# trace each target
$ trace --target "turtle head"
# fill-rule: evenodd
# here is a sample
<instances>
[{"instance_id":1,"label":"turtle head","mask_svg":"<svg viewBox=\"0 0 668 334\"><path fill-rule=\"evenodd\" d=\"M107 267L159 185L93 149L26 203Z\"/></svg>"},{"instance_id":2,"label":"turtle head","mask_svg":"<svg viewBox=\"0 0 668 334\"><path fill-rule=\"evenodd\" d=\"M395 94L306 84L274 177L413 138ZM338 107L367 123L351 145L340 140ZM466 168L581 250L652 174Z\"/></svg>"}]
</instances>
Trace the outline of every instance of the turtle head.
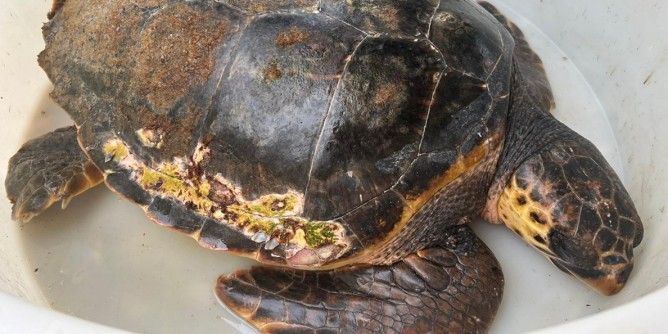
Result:
<instances>
[{"instance_id":1,"label":"turtle head","mask_svg":"<svg viewBox=\"0 0 668 334\"><path fill-rule=\"evenodd\" d=\"M643 233L642 224L630 197L616 174L592 143L577 135L567 140L557 140L538 153L529 157L515 169L499 196L497 207L499 220L504 223L527 242L539 250L563 271L574 276L604 295L611 295L619 292L626 282L633 267L633 248L640 243Z\"/></svg>"}]
</instances>

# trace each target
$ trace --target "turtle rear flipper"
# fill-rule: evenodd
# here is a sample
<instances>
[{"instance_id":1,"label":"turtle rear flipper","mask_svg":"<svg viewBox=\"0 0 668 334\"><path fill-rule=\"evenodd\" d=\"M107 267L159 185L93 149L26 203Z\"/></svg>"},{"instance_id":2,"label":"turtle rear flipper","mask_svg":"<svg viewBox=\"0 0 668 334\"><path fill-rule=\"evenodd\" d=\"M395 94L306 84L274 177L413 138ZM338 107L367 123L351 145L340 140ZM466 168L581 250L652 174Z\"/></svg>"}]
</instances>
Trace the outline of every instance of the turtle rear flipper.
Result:
<instances>
[{"instance_id":1,"label":"turtle rear flipper","mask_svg":"<svg viewBox=\"0 0 668 334\"><path fill-rule=\"evenodd\" d=\"M503 285L503 277L498 263L490 251L468 226L458 226L446 243L438 247L422 250L392 265L386 266L359 265L330 271L318 272L268 267L256 267L220 277L216 292L221 301L240 316L266 333L421 333L444 332L485 332L490 325L501 300Z\"/></svg>"},{"instance_id":2,"label":"turtle rear flipper","mask_svg":"<svg viewBox=\"0 0 668 334\"><path fill-rule=\"evenodd\" d=\"M82 151L77 142L77 131L75 127L71 126L59 129L27 142L19 150L10 160L5 185L8 197L13 203L11 218L25 222L44 211L56 201L61 200L63 209L73 197L98 184L103 180L101 173Z\"/></svg>"},{"instance_id":3,"label":"turtle rear flipper","mask_svg":"<svg viewBox=\"0 0 668 334\"><path fill-rule=\"evenodd\" d=\"M555 106L554 97L541 58L534 51L529 44L525 36L519 27L505 17L496 7L489 3L481 0L479 4L495 17L501 23L505 26L512 36L515 42L515 47L513 54L520 72L531 88L531 95L547 110L552 110Z\"/></svg>"}]
</instances>

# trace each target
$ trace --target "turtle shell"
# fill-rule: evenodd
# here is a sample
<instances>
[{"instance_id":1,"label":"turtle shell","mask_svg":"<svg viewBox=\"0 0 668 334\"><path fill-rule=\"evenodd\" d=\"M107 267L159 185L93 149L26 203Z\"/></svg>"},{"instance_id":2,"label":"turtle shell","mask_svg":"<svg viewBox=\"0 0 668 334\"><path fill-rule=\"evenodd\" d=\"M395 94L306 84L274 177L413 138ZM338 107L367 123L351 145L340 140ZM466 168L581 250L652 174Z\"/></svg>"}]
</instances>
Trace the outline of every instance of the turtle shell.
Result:
<instances>
[{"instance_id":1,"label":"turtle shell","mask_svg":"<svg viewBox=\"0 0 668 334\"><path fill-rule=\"evenodd\" d=\"M497 20L475 4L467 1L361 1L307 0L145 1L68 0L44 29L47 47L38 60L56 86L52 96L70 113L79 129L79 142L103 173L110 188L142 206L156 222L192 235L205 247L235 251L290 264L318 265L353 256L387 242L417 216L422 207L455 180L485 161L495 161L502 139L508 103L513 41ZM288 261L303 249L327 249L316 253L318 259Z\"/></svg>"}]
</instances>

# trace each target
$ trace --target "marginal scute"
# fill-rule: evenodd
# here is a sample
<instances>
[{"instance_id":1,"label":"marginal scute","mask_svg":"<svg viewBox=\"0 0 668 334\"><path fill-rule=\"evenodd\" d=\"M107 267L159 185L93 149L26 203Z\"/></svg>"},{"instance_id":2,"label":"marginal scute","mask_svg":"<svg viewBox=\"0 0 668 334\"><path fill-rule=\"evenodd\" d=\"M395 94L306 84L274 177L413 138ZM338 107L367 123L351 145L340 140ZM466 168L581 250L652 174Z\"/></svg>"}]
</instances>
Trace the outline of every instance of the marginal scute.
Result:
<instances>
[{"instance_id":1,"label":"marginal scute","mask_svg":"<svg viewBox=\"0 0 668 334\"><path fill-rule=\"evenodd\" d=\"M484 80L491 74L503 52L503 41L499 32L500 24L488 13L481 9L475 4L468 1L442 1L432 21L429 38L442 53L448 66L464 73ZM477 15L470 15L473 10Z\"/></svg>"},{"instance_id":2,"label":"marginal scute","mask_svg":"<svg viewBox=\"0 0 668 334\"><path fill-rule=\"evenodd\" d=\"M189 210L169 199L161 197L155 197L147 208L146 211L148 215L161 225L176 230L185 234L192 235L200 231L204 223L203 219Z\"/></svg>"},{"instance_id":3,"label":"marginal scute","mask_svg":"<svg viewBox=\"0 0 668 334\"><path fill-rule=\"evenodd\" d=\"M154 166L148 166L136 157L120 139L115 138L107 141L105 146L112 161L123 169L128 180L137 184L153 197L151 204L147 209L148 214L161 224L191 235L199 240L203 246L214 249L229 249L227 243L229 231L234 230L243 235L245 239L265 244L265 250L274 250L281 244L280 254L288 260L304 251L311 252L317 259L307 265L319 265L337 258L351 246L346 240L346 228L335 221L314 221L301 217L303 209L303 195L293 192L282 194L268 194L254 200L246 200L239 189L219 174L212 177L205 175L198 166L192 163L198 159L177 159L171 162L163 162ZM267 236L263 238L256 237L260 231ZM213 221L205 226L207 220ZM216 234L222 228L223 232Z\"/></svg>"},{"instance_id":4,"label":"marginal scute","mask_svg":"<svg viewBox=\"0 0 668 334\"><path fill-rule=\"evenodd\" d=\"M246 256L259 252L260 245L249 239L247 235L227 224L214 220L204 218L203 225L197 234L192 235L197 241L200 246L214 250L224 250ZM189 215L196 215L191 210L184 212ZM183 208L178 209L183 211Z\"/></svg>"},{"instance_id":5,"label":"marginal scute","mask_svg":"<svg viewBox=\"0 0 668 334\"><path fill-rule=\"evenodd\" d=\"M390 232L394 230L407 220L412 214L412 209L406 205L401 196L392 191L388 191L371 200L366 204L343 216L342 219L348 223L350 229L363 245L369 248L379 241L388 237Z\"/></svg>"},{"instance_id":6,"label":"marginal scute","mask_svg":"<svg viewBox=\"0 0 668 334\"><path fill-rule=\"evenodd\" d=\"M507 19L492 5L485 1L479 1L478 3L495 17L502 25L506 27L515 43L515 47L513 52L513 56L516 60L517 70L519 70L524 78L528 83L529 89L529 93L532 94L545 110L549 110L555 107L554 97L551 90L550 84L546 75L543 63L539 56L533 51L526 38L517 25Z\"/></svg>"}]
</instances>

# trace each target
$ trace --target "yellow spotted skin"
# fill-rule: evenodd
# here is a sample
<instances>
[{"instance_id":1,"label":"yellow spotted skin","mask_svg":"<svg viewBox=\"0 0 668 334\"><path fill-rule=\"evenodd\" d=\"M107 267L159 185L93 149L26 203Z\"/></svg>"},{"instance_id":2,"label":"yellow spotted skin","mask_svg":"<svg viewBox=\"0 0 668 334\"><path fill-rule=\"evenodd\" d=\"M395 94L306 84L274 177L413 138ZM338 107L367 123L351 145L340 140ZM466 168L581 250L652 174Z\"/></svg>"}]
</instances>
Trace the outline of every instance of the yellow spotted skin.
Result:
<instances>
[{"instance_id":1,"label":"yellow spotted skin","mask_svg":"<svg viewBox=\"0 0 668 334\"><path fill-rule=\"evenodd\" d=\"M550 208L544 206L538 201L533 200L530 194L533 188L542 186L538 183L534 183L527 189L520 188L514 175L507 186L503 191L500 197L498 206L499 216L502 222L531 245L544 252L551 253L547 244L549 231L554 228L554 223L550 218Z\"/></svg>"}]
</instances>

